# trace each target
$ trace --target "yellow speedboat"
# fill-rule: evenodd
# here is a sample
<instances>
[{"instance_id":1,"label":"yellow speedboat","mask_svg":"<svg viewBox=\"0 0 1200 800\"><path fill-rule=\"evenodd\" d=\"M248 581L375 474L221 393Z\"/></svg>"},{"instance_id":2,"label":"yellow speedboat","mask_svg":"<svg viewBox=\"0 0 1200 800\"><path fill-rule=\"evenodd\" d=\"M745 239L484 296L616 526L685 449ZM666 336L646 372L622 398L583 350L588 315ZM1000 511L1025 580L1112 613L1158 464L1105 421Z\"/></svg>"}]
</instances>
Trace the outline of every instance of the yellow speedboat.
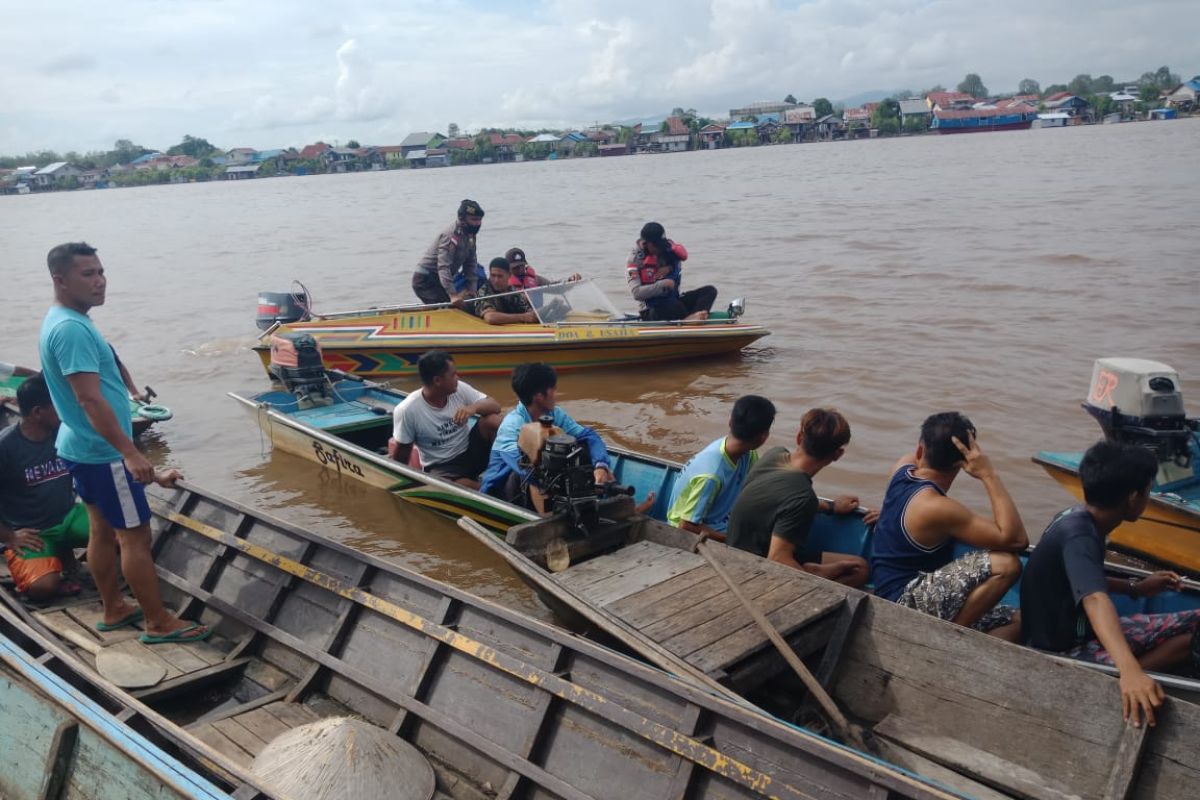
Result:
<instances>
[{"instance_id":1,"label":"yellow speedboat","mask_svg":"<svg viewBox=\"0 0 1200 800\"><path fill-rule=\"evenodd\" d=\"M267 329L255 349L268 369L271 362L271 337L311 334L321 349L324 367L378 380L415 375L419 355L435 348L453 354L459 374L506 374L521 362L544 361L559 370L567 370L658 362L735 352L769 333L765 327L741 321L742 301L735 301L728 311L715 312L705 321L649 322L618 312L604 293L587 280L523 290L541 321L532 324L490 325L471 313L447 306L401 306L317 315L304 321L282 322Z\"/></svg>"}]
</instances>

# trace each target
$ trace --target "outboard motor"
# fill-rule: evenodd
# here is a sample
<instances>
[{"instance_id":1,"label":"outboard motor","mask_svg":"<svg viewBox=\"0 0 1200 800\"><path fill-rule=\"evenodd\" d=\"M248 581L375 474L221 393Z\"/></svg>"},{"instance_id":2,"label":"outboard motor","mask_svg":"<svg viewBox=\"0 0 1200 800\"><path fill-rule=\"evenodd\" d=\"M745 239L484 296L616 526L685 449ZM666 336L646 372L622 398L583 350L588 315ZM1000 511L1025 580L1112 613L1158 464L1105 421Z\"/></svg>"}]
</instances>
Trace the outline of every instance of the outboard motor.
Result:
<instances>
[{"instance_id":1,"label":"outboard motor","mask_svg":"<svg viewBox=\"0 0 1200 800\"><path fill-rule=\"evenodd\" d=\"M619 495L633 495L633 488L612 483L597 487L588 449L573 436L560 431L546 436L534 472L541 491L547 498L547 510L556 515L567 514L577 528L586 531L593 530L599 520L599 500ZM546 415L537 420L544 429L553 427L553 417Z\"/></svg>"},{"instance_id":2,"label":"outboard motor","mask_svg":"<svg viewBox=\"0 0 1200 800\"><path fill-rule=\"evenodd\" d=\"M256 323L258 328L264 331L270 329L273 325L302 321L309 319L307 294L303 292L260 292L257 299L257 312Z\"/></svg>"},{"instance_id":3,"label":"outboard motor","mask_svg":"<svg viewBox=\"0 0 1200 800\"><path fill-rule=\"evenodd\" d=\"M1187 419L1177 372L1168 365L1144 359L1122 358L1101 358L1095 362L1088 399L1082 407L1097 420L1108 440L1144 446L1154 452L1159 462L1158 485L1168 484L1192 476L1192 445L1193 432L1200 426L1200 421Z\"/></svg>"},{"instance_id":4,"label":"outboard motor","mask_svg":"<svg viewBox=\"0 0 1200 800\"><path fill-rule=\"evenodd\" d=\"M300 332L274 333L270 338L271 361L269 370L273 377L288 391L295 394L300 408L307 408L317 405L328 405L332 403L331 387L326 375L320 347L315 338L309 334Z\"/></svg>"}]
</instances>

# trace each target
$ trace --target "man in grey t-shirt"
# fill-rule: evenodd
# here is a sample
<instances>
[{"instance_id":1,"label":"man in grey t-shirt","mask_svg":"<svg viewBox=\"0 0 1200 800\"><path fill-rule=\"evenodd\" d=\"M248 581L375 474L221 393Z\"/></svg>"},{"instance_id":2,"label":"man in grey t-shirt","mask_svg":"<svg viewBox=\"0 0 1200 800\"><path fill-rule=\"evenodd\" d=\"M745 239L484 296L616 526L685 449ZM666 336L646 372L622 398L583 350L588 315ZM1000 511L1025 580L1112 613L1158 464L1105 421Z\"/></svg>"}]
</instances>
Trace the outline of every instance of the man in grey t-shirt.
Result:
<instances>
[{"instance_id":1,"label":"man in grey t-shirt","mask_svg":"<svg viewBox=\"0 0 1200 800\"><path fill-rule=\"evenodd\" d=\"M389 455L397 461L409 462L414 445L418 448L425 471L471 488L479 488L479 476L487 466L493 441L500 422L501 405L458 378L453 358L442 351L429 351L418 360L418 369L423 385L421 391L412 393L393 410L394 429L392 440L389 444ZM473 426L468 426L473 416L478 416Z\"/></svg>"}]
</instances>

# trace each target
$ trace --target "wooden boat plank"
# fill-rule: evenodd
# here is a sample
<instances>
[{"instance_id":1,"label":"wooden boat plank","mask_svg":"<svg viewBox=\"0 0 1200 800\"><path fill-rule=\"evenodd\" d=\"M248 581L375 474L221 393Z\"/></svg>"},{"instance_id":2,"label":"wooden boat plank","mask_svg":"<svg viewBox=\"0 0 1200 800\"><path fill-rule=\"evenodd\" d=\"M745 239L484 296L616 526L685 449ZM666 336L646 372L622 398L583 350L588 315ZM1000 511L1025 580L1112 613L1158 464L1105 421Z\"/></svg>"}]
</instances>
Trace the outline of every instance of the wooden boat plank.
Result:
<instances>
[{"instance_id":1,"label":"wooden boat plank","mask_svg":"<svg viewBox=\"0 0 1200 800\"><path fill-rule=\"evenodd\" d=\"M1043 774L953 738L936 734L922 728L919 724L890 715L874 727L876 734L892 740L921 755L986 783L998 784L1028 800L1085 800L1081 796L1062 785L1056 777Z\"/></svg>"},{"instance_id":2,"label":"wooden boat plank","mask_svg":"<svg viewBox=\"0 0 1200 800\"><path fill-rule=\"evenodd\" d=\"M295 684L295 679L287 673L260 659L254 659L247 666L245 674L250 679L272 692L284 690Z\"/></svg>"},{"instance_id":3,"label":"wooden boat plank","mask_svg":"<svg viewBox=\"0 0 1200 800\"><path fill-rule=\"evenodd\" d=\"M226 718L212 723L213 728L224 735L248 753L252 758L258 755L267 743L255 733L249 729L236 718Z\"/></svg>"},{"instance_id":4,"label":"wooden boat plank","mask_svg":"<svg viewBox=\"0 0 1200 800\"><path fill-rule=\"evenodd\" d=\"M243 768L249 768L253 761L253 756L247 751L219 730L215 728L213 722L190 731L195 737Z\"/></svg>"},{"instance_id":5,"label":"wooden boat plank","mask_svg":"<svg viewBox=\"0 0 1200 800\"><path fill-rule=\"evenodd\" d=\"M705 564L686 573L612 603L607 610L620 617L633 626L640 629L687 609L724 591L728 591L709 566ZM750 580L763 574L762 570L756 569L747 570L735 569L730 573L740 586L747 584Z\"/></svg>"},{"instance_id":6,"label":"wooden boat plank","mask_svg":"<svg viewBox=\"0 0 1200 800\"><path fill-rule=\"evenodd\" d=\"M762 632L741 602L723 614L665 640L664 646L691 661L692 654L724 642L733 645L715 649L724 651L729 660L717 662L719 667L738 660L767 642L767 634ZM817 593L816 587L799 587L795 584L781 582L765 594L745 598L774 622L776 612ZM734 637L735 632L746 632L745 637Z\"/></svg>"},{"instance_id":7,"label":"wooden boat plank","mask_svg":"<svg viewBox=\"0 0 1200 800\"><path fill-rule=\"evenodd\" d=\"M320 715L302 703L280 701L266 705L263 709L289 728L298 727L321 719Z\"/></svg>"},{"instance_id":8,"label":"wooden boat plank","mask_svg":"<svg viewBox=\"0 0 1200 800\"><path fill-rule=\"evenodd\" d=\"M881 737L876 740L876 746L880 756L890 762L937 781L967 795L975 800L1011 800L1011 796L970 778L958 772L908 749L893 741Z\"/></svg>"},{"instance_id":9,"label":"wooden boat plank","mask_svg":"<svg viewBox=\"0 0 1200 800\"><path fill-rule=\"evenodd\" d=\"M68 606L63 610L67 616L77 622L81 628L101 642L102 647L132 639L136 639L142 632L140 622L114 631L103 632L95 627L96 623L103 621L103 610L99 600L90 603ZM131 605L137 605L127 596L124 600Z\"/></svg>"},{"instance_id":10,"label":"wooden boat plank","mask_svg":"<svg viewBox=\"0 0 1200 800\"><path fill-rule=\"evenodd\" d=\"M728 635L690 653L687 658L694 666L707 672L719 669L725 669L765 646L764 634L755 624L746 624ZM842 597L816 590L800 596L772 612L767 613L767 620L784 636L825 616L840 607L844 601Z\"/></svg>"},{"instance_id":11,"label":"wooden boat plank","mask_svg":"<svg viewBox=\"0 0 1200 800\"><path fill-rule=\"evenodd\" d=\"M192 645L184 645L176 643L155 644L153 653L169 664L179 670L180 674L186 674L211 666L212 662L200 657L199 653L191 650Z\"/></svg>"},{"instance_id":12,"label":"wooden boat plank","mask_svg":"<svg viewBox=\"0 0 1200 800\"><path fill-rule=\"evenodd\" d=\"M712 581L720 583L724 590L704 601L696 603L680 612L641 629L643 633L674 652L674 648L667 644L672 638L693 632L701 626L740 610L740 602L724 585L712 569L708 568ZM753 600L787 585L787 581L780 576L764 573L754 577L739 587L748 599ZM749 621L749 615L742 612L744 617Z\"/></svg>"},{"instance_id":13,"label":"wooden boat plank","mask_svg":"<svg viewBox=\"0 0 1200 800\"><path fill-rule=\"evenodd\" d=\"M205 667L196 671L170 678L154 686L132 692L133 696L148 702L159 700L163 698L199 690L211 684L232 679L242 672L249 661L247 657Z\"/></svg>"},{"instance_id":14,"label":"wooden boat plank","mask_svg":"<svg viewBox=\"0 0 1200 800\"><path fill-rule=\"evenodd\" d=\"M632 569L640 568L652 562L655 554L661 551L653 542L637 542L612 553L595 557L556 575L559 581L577 591L581 591L592 584L620 574Z\"/></svg>"},{"instance_id":15,"label":"wooden boat plank","mask_svg":"<svg viewBox=\"0 0 1200 800\"><path fill-rule=\"evenodd\" d=\"M583 596L600 606L606 606L632 594L642 591L678 575L688 572L703 563L703 558L693 553L659 547L662 552L652 553L649 563L633 567L623 573L592 584L580 591Z\"/></svg>"},{"instance_id":16,"label":"wooden boat plank","mask_svg":"<svg viewBox=\"0 0 1200 800\"><path fill-rule=\"evenodd\" d=\"M106 649L127 654L134 658L159 664L167 672L163 681L169 681L179 677L184 674L180 669L163 659L149 647L136 640L126 640L108 645Z\"/></svg>"},{"instance_id":17,"label":"wooden boat plank","mask_svg":"<svg viewBox=\"0 0 1200 800\"><path fill-rule=\"evenodd\" d=\"M232 717L237 722L263 741L268 744L278 736L291 730L291 726L284 723L265 709L260 707Z\"/></svg>"},{"instance_id":18,"label":"wooden boat plank","mask_svg":"<svg viewBox=\"0 0 1200 800\"><path fill-rule=\"evenodd\" d=\"M1128 797L1150 729L1148 725L1136 726L1127 722L1119 745L1117 755L1113 762L1103 796L1103 800L1124 800Z\"/></svg>"},{"instance_id":19,"label":"wooden boat plank","mask_svg":"<svg viewBox=\"0 0 1200 800\"><path fill-rule=\"evenodd\" d=\"M52 631L75 646L94 656L101 650L101 644L74 620L67 616L64 610L51 613L34 613L35 618Z\"/></svg>"}]
</instances>

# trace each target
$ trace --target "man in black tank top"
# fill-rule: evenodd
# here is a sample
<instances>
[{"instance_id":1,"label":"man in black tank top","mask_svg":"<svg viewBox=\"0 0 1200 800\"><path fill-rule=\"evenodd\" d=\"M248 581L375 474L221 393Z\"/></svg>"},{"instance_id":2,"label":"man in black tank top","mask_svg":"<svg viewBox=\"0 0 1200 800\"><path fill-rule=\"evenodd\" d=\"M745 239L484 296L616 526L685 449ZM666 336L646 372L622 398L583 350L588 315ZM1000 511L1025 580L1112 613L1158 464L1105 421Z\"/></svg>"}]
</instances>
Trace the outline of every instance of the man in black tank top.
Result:
<instances>
[{"instance_id":1,"label":"man in black tank top","mask_svg":"<svg viewBox=\"0 0 1200 800\"><path fill-rule=\"evenodd\" d=\"M997 604L1020 577L1020 562L1016 553L1029 546L1025 528L1013 501L992 464L976 442L974 425L958 411L932 415L923 423L916 453L896 463L876 527L871 567L878 594L913 609L1016 642L1020 626L1017 608ZM961 471L983 483L993 511L991 518L979 515L946 494ZM956 542L976 549L954 561L952 553Z\"/></svg>"}]
</instances>

